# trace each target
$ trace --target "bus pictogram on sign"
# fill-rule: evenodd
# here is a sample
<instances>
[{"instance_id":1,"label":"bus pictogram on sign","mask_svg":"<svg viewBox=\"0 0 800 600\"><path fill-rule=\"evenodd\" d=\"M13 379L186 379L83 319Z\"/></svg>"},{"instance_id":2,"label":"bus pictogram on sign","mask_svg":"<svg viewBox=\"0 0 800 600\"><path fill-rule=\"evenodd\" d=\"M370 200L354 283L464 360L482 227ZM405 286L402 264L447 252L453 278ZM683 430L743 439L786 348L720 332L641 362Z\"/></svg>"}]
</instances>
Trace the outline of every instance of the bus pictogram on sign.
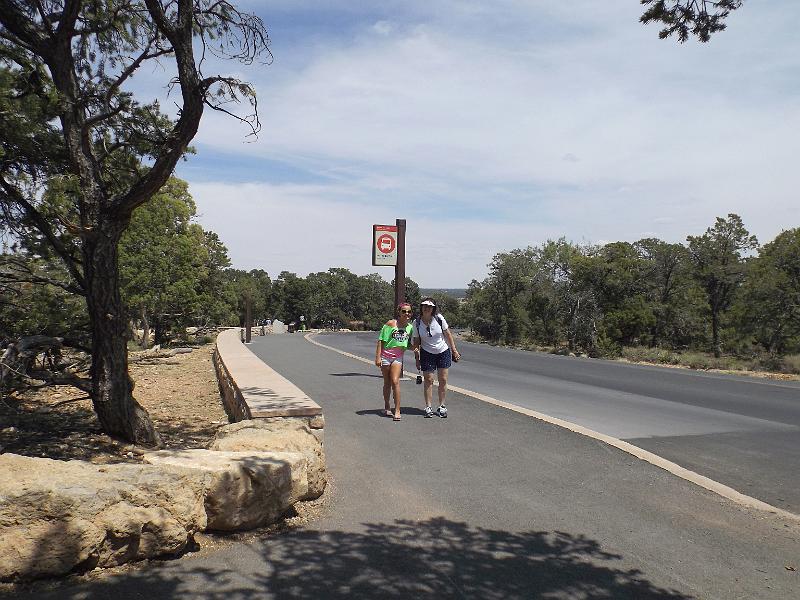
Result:
<instances>
[{"instance_id":1,"label":"bus pictogram on sign","mask_svg":"<svg viewBox=\"0 0 800 600\"><path fill-rule=\"evenodd\" d=\"M394 251L395 247L395 242L394 238L387 234L383 234L378 237L377 244L377 251L384 254L388 254Z\"/></svg>"}]
</instances>

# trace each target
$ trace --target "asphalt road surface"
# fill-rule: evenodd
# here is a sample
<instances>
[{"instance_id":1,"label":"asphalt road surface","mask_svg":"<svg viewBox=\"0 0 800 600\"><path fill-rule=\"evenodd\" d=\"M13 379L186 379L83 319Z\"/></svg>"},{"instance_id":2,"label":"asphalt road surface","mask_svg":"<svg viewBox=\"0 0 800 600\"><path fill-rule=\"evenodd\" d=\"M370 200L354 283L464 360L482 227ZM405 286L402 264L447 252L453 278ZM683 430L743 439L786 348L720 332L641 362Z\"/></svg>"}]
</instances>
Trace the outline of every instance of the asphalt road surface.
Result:
<instances>
[{"instance_id":1,"label":"asphalt road surface","mask_svg":"<svg viewBox=\"0 0 800 600\"><path fill-rule=\"evenodd\" d=\"M74 585L13 590L14 600L41 600L190 598L203 600L400 598L549 599L732 599L789 600L800 596L800 549L800 525L795 521L746 509L607 445L535 419L458 394L449 397L450 417L425 419L420 408L421 387L408 380L402 383L404 406L400 423L383 416L378 368L307 343L299 334L255 338L249 348L322 405L325 416L325 445L331 485L324 514L303 528L165 562L152 562L124 573ZM453 372L461 385L468 367Z\"/></svg>"},{"instance_id":2,"label":"asphalt road surface","mask_svg":"<svg viewBox=\"0 0 800 600\"><path fill-rule=\"evenodd\" d=\"M458 346L464 357L451 371L452 384L577 424L622 439L776 507L800 514L800 383L735 376L528 352L460 341ZM319 335L317 341L368 358L374 357L376 333L349 333Z\"/></svg>"}]
</instances>

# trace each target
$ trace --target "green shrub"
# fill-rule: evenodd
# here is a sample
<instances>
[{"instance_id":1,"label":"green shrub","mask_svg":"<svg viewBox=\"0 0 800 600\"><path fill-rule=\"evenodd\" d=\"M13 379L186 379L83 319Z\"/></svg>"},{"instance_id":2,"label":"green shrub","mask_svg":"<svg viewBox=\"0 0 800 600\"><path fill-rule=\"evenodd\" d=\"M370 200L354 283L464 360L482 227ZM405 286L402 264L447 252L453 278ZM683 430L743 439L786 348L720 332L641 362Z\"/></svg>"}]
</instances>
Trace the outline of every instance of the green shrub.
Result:
<instances>
[{"instance_id":1,"label":"green shrub","mask_svg":"<svg viewBox=\"0 0 800 600\"><path fill-rule=\"evenodd\" d=\"M681 363L688 366L693 369L705 370L713 368L713 357L700 353L686 353L681 355Z\"/></svg>"},{"instance_id":2,"label":"green shrub","mask_svg":"<svg viewBox=\"0 0 800 600\"><path fill-rule=\"evenodd\" d=\"M661 364L671 364L676 365L681 363L680 356L670 350L662 348L653 348L642 346L625 347L622 351L622 357L633 362L645 362Z\"/></svg>"},{"instance_id":3,"label":"green shrub","mask_svg":"<svg viewBox=\"0 0 800 600\"><path fill-rule=\"evenodd\" d=\"M784 368L785 372L793 374L800 374L800 354L795 354L793 355L787 355L783 357L784 364Z\"/></svg>"},{"instance_id":4,"label":"green shrub","mask_svg":"<svg viewBox=\"0 0 800 600\"><path fill-rule=\"evenodd\" d=\"M782 357L772 354L765 354L758 357L753 364L753 370L759 370L771 372L784 372L786 366Z\"/></svg>"},{"instance_id":5,"label":"green shrub","mask_svg":"<svg viewBox=\"0 0 800 600\"><path fill-rule=\"evenodd\" d=\"M595 347L590 349L587 354L593 358L605 358L612 359L621 357L623 350L622 346L609 337L604 336L600 336Z\"/></svg>"}]
</instances>

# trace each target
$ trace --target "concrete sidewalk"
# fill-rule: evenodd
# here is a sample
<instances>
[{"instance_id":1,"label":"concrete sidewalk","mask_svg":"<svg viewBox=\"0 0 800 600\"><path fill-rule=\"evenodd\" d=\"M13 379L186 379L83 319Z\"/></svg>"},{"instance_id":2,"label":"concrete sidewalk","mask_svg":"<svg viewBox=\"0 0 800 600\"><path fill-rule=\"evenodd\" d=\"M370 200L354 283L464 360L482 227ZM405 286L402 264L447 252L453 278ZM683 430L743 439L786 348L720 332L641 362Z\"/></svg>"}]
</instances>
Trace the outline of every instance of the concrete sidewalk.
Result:
<instances>
[{"instance_id":1,"label":"concrete sidewalk","mask_svg":"<svg viewBox=\"0 0 800 600\"><path fill-rule=\"evenodd\" d=\"M785 567L800 568L800 529L796 524L742 508L603 444L467 397L451 395L449 419L422 417L421 387L404 381L403 421L396 423L382 416L379 369L311 345L297 335L258 337L249 348L323 407L326 423L326 451L332 483L328 514L303 529L147 567L91 583L50 590L36 589L17 598L237 598L720 598L800 598L800 574ZM458 366L452 370L452 382L458 386Z\"/></svg>"}]
</instances>

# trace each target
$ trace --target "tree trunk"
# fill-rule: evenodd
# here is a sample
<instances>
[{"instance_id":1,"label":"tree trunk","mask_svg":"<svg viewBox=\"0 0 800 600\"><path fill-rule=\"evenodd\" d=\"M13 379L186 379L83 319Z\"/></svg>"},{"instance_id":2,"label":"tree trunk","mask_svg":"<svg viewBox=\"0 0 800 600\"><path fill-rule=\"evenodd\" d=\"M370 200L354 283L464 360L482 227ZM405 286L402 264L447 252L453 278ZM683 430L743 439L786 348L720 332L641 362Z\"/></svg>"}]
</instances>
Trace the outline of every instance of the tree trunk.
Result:
<instances>
[{"instance_id":1,"label":"tree trunk","mask_svg":"<svg viewBox=\"0 0 800 600\"><path fill-rule=\"evenodd\" d=\"M719 333L719 318L718 311L712 310L711 318L712 322L712 339L713 351L715 358L720 358L721 354L721 347Z\"/></svg>"},{"instance_id":2,"label":"tree trunk","mask_svg":"<svg viewBox=\"0 0 800 600\"><path fill-rule=\"evenodd\" d=\"M146 310L143 307L141 312L143 335L142 333L141 347L143 350L147 350L149 346L150 330L149 322L147 316Z\"/></svg>"},{"instance_id":3,"label":"tree trunk","mask_svg":"<svg viewBox=\"0 0 800 600\"><path fill-rule=\"evenodd\" d=\"M163 318L155 317L154 320L154 332L153 336L154 340L154 344L163 345L165 341L165 336L166 332L165 324Z\"/></svg>"},{"instance_id":4,"label":"tree trunk","mask_svg":"<svg viewBox=\"0 0 800 600\"><path fill-rule=\"evenodd\" d=\"M159 446L161 442L148 413L133 397L133 382L128 374L127 333L126 320L121 301L118 273L118 242L122 229L114 227L114 231L103 231L86 237L83 244L84 272L87 289L87 304L92 334L92 359L91 372L93 405L103 429L108 435L144 446Z\"/></svg>"}]
</instances>

